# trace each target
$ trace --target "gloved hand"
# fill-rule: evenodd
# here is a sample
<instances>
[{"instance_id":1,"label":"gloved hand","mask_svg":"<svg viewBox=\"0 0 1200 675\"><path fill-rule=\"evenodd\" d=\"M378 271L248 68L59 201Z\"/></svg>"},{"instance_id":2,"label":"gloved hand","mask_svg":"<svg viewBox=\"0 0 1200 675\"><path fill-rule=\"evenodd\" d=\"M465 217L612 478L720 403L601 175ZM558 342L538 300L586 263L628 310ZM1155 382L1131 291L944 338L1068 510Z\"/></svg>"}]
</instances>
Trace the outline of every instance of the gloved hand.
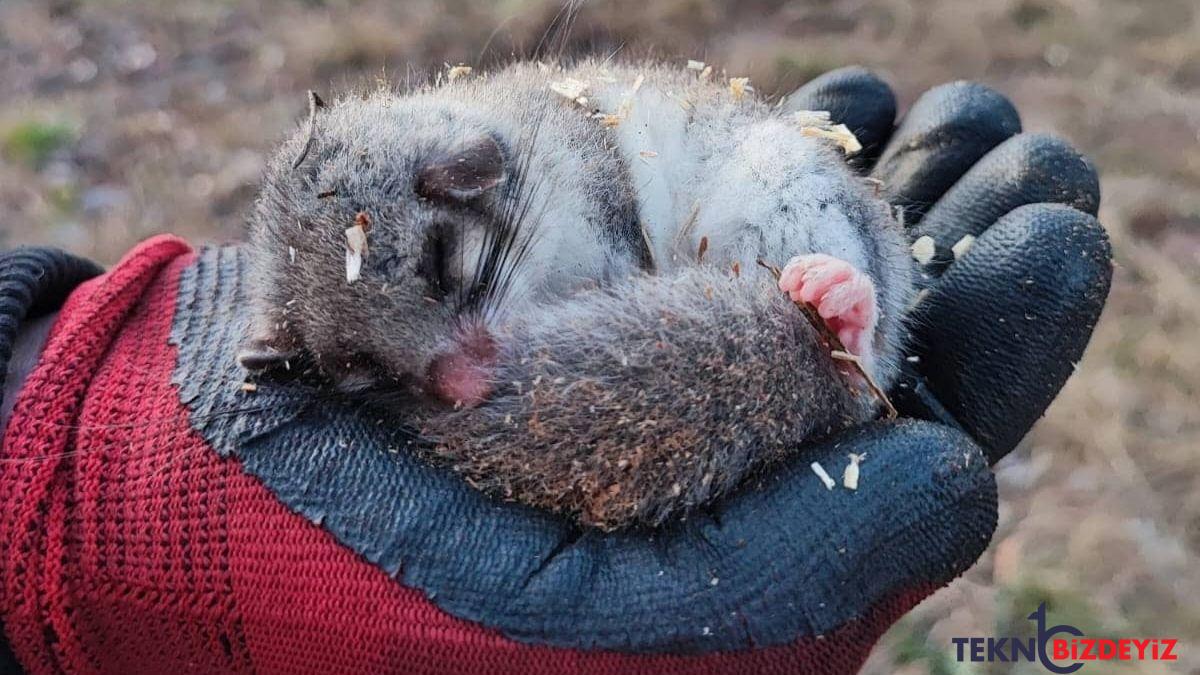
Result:
<instances>
[{"instance_id":1,"label":"gloved hand","mask_svg":"<svg viewBox=\"0 0 1200 675\"><path fill-rule=\"evenodd\" d=\"M786 110L825 109L857 133L865 149L852 162L880 182L891 202L902 209L918 259L923 259L923 286L929 293L919 301L913 321L915 366L893 394L909 415L959 426L984 448L990 463L999 460L1015 446L1055 397L1081 355L1106 299L1111 275L1111 253L1105 233L1095 219L1101 194L1093 165L1063 140L1045 134L1021 134L1018 114L1006 97L976 83L958 82L935 87L919 99L892 133L895 100L886 83L864 69L852 67L832 71L810 82L785 101Z\"/></svg>"},{"instance_id":2,"label":"gloved hand","mask_svg":"<svg viewBox=\"0 0 1200 675\"><path fill-rule=\"evenodd\" d=\"M3 451L7 459L44 458L30 476L0 468L0 502L21 504L0 526L11 552L0 561L0 610L18 655L34 670L162 671L188 663L223 671L576 672L848 672L859 666L880 634L915 603L968 568L986 548L996 522L996 491L988 464L1009 452L1053 398L1081 354L1107 294L1110 271L1108 241L1093 217L1099 193L1093 168L1060 140L1020 134L1016 112L1000 95L974 84L947 85L926 93L892 134L895 101L889 88L864 70L834 71L801 89L785 103L794 109L826 109L856 132L866 148L855 164L879 179L918 237L929 236L934 244L914 331L913 364L893 396L909 418L872 423L805 450L788 465L719 504L657 532L601 534L524 507L490 501L448 472L421 464L402 450L408 438L394 421L290 383L246 392L234 357L247 316L241 251L213 248L191 256L177 240L153 240L72 298L14 413ZM864 456L857 489L827 488L809 467L815 461L840 481L850 453ZM84 370L89 381L67 390L80 407L49 389ZM44 417L82 431L72 435L40 422ZM977 237L966 252L963 234Z\"/></svg>"}]
</instances>

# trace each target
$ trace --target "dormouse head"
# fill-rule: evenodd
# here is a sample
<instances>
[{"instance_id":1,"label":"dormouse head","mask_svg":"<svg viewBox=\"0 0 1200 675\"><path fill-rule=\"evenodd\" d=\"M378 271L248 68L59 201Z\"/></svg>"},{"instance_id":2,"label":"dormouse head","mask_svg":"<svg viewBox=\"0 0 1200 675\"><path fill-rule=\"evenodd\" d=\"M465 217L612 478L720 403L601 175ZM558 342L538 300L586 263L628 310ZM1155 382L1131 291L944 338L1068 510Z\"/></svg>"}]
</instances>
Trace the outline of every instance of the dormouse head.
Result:
<instances>
[{"instance_id":1,"label":"dormouse head","mask_svg":"<svg viewBox=\"0 0 1200 675\"><path fill-rule=\"evenodd\" d=\"M251 254L256 308L260 315L239 359L249 369L271 368L302 356L343 389L352 390L384 384L432 395L449 403L475 403L487 394L487 368L496 353L491 331L508 302L517 302L520 258L534 235L526 218L523 167L513 159L521 139L508 139L469 112L439 101L379 94L369 99L349 99L327 107L315 98L309 123L284 145L270 165L253 217Z\"/></svg>"}]
</instances>

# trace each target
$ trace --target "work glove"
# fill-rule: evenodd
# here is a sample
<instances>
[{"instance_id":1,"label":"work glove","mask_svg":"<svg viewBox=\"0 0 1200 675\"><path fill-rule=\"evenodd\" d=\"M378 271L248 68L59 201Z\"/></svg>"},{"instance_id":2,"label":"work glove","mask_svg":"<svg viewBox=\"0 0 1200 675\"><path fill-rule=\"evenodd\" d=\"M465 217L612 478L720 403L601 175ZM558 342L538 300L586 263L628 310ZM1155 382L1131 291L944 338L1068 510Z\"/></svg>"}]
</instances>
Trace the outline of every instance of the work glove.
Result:
<instances>
[{"instance_id":1,"label":"work glove","mask_svg":"<svg viewBox=\"0 0 1200 675\"><path fill-rule=\"evenodd\" d=\"M1111 277L1111 252L1105 232L1095 219L1101 197L1096 168L1065 141L1047 134L1023 134L1015 107L999 93L973 82L956 82L933 88L917 100L894 131L895 98L887 84L866 69L851 67L832 71L808 83L785 101L787 110L825 109L856 133L865 149L850 161L878 182L901 215L922 268L920 293L912 319L912 350L905 377L893 394L907 415L961 427L983 448L991 464L1011 451L1055 397L1082 354L1106 299Z\"/></svg>"},{"instance_id":2,"label":"work glove","mask_svg":"<svg viewBox=\"0 0 1200 675\"><path fill-rule=\"evenodd\" d=\"M800 450L791 460L725 499L658 530L603 533L533 509L488 498L448 471L424 464L404 449L413 441L402 421L313 389L301 381L247 384L235 356L249 321L245 254L237 248L191 250L173 237L151 240L71 296L13 414L0 464L1 537L10 547L0 558L0 611L16 655L30 671L166 672L199 664L212 671L492 673L835 673L856 671L879 636L912 606L968 568L986 548L996 523L996 488L989 466L1010 451L1049 404L1081 355L1109 289L1111 251L1094 215L1100 195L1094 169L1068 145L1051 137L1021 134L1017 114L1003 97L975 83L944 84L923 96L894 129L895 98L883 81L859 68L820 77L785 100L792 110L826 110L856 133L865 150L853 160L902 211L923 269L905 374L891 393L901 418L873 422Z\"/></svg>"}]
</instances>

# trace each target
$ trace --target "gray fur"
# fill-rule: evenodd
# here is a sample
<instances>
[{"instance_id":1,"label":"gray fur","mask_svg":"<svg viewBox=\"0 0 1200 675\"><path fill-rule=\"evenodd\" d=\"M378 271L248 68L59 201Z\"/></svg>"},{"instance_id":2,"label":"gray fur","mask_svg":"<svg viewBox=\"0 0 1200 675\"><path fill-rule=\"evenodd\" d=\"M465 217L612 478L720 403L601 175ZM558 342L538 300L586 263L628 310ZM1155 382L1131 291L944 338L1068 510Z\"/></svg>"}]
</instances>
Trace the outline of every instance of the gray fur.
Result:
<instances>
[{"instance_id":1,"label":"gray fur","mask_svg":"<svg viewBox=\"0 0 1200 675\"><path fill-rule=\"evenodd\" d=\"M689 70L652 64L617 65L588 61L563 70L518 63L498 72L399 94L387 91L340 100L318 113L315 142L296 171L291 166L308 137L300 130L272 162L256 212L252 240L261 324L249 341L256 357L310 359L343 390L397 382L420 395L435 356L453 347L465 324L483 325L499 347L492 396L478 408L457 411L421 404L401 412L417 418L434 443L429 453L493 494L570 514L599 527L659 523L728 492L752 474L813 438L867 419L876 407L834 364L804 317L754 264L760 258L781 266L798 253L825 253L844 259L874 279L880 316L875 337L875 378L888 387L898 370L904 312L912 293L912 265L900 227L874 189L849 170L838 153L753 97L734 97L724 79L704 80ZM493 138L505 157L504 179L488 190L426 190L471 198L428 199L417 196L421 173L463 147L492 147L479 138ZM512 286L483 308L462 303L486 237L500 222L514 225L528 253L507 262ZM432 284L421 263L431 232L450 231L463 262L445 289ZM369 250L361 280L345 282L344 231L361 211L370 217ZM588 83L586 96L573 102L550 89L567 77ZM702 238L709 247L702 265L695 260ZM604 114L621 113L616 125L600 123Z\"/></svg>"},{"instance_id":2,"label":"gray fur","mask_svg":"<svg viewBox=\"0 0 1200 675\"><path fill-rule=\"evenodd\" d=\"M805 440L823 436L865 419L871 413L870 396L850 390L811 326L762 269L737 279L711 266L689 268L671 276L639 276L607 289L583 293L545 312L532 313L512 329L497 377L499 387L487 404L474 409L432 415L423 421L422 433L436 443L432 456L451 465L476 486L489 492L579 517L584 523L608 529L631 523L655 525L730 492L752 474L797 451Z\"/></svg>"},{"instance_id":3,"label":"gray fur","mask_svg":"<svg viewBox=\"0 0 1200 675\"><path fill-rule=\"evenodd\" d=\"M367 365L419 380L433 355L449 347L462 313L454 298L441 298L419 269L422 248L435 228L449 228L462 245L459 284L472 276L483 232L507 209L525 209L522 236L535 239L534 253L518 271L508 309L520 302L568 292L597 279L625 276L642 264L642 247L636 235L637 214L631 184L603 129L545 94L545 80L532 65L510 69L493 80L475 80L419 90L400 96L382 89L363 98L346 97L319 111L315 144L297 170L291 166L308 139L302 130L283 145L269 167L255 211L251 239L261 322L255 338L285 355L301 350L336 380L363 377ZM507 151L510 171L504 183L470 204L426 199L417 196L418 177L426 166L482 134L492 135ZM360 211L371 221L363 279L352 284L345 282L345 232Z\"/></svg>"}]
</instances>

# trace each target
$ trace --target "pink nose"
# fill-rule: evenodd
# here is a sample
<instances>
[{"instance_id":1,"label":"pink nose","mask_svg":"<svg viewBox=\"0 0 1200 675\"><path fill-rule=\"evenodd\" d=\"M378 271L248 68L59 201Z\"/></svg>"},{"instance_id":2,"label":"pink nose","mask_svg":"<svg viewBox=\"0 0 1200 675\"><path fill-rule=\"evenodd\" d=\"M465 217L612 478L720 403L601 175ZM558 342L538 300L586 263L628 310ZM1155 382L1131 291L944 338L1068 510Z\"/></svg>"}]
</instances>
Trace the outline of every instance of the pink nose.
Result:
<instances>
[{"instance_id":1,"label":"pink nose","mask_svg":"<svg viewBox=\"0 0 1200 675\"><path fill-rule=\"evenodd\" d=\"M492 371L497 355L496 343L484 328L466 330L457 341L456 348L435 357L429 368L427 379L430 391L442 401L458 406L471 407L481 404L493 390Z\"/></svg>"}]
</instances>

